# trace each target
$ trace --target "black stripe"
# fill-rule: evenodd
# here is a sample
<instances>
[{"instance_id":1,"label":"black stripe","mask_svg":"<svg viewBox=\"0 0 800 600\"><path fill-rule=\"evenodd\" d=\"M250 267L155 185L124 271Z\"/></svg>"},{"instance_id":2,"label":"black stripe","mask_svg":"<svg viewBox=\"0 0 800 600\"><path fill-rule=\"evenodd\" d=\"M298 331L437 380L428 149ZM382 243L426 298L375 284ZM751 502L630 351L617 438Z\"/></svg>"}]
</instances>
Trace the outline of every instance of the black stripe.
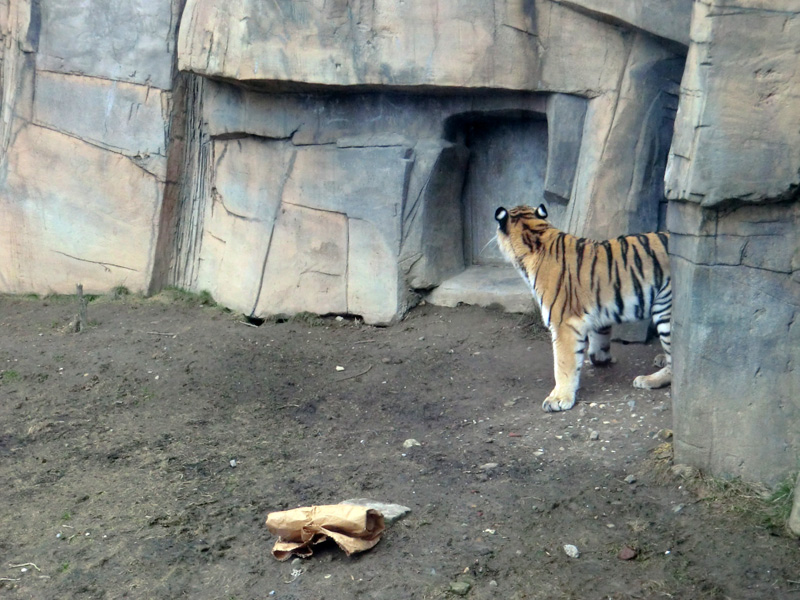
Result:
<instances>
[{"instance_id":1,"label":"black stripe","mask_svg":"<svg viewBox=\"0 0 800 600\"><path fill-rule=\"evenodd\" d=\"M609 241L604 241L600 244L605 248L606 251L608 267L608 278L610 282L611 280L613 264L613 252L610 245Z\"/></svg>"},{"instance_id":2,"label":"black stripe","mask_svg":"<svg viewBox=\"0 0 800 600\"><path fill-rule=\"evenodd\" d=\"M621 255L623 263L623 267L627 270L627 255L629 243L625 237L619 237L618 240L620 247Z\"/></svg>"},{"instance_id":3,"label":"black stripe","mask_svg":"<svg viewBox=\"0 0 800 600\"><path fill-rule=\"evenodd\" d=\"M590 274L590 287L594 287L595 283L594 284L595 278L595 269L598 259L598 255L595 247L595 250L591 267Z\"/></svg>"},{"instance_id":4,"label":"black stripe","mask_svg":"<svg viewBox=\"0 0 800 600\"><path fill-rule=\"evenodd\" d=\"M583 260L583 253L586 242L586 238L578 238L575 243L576 259L577 274L578 280L580 277L580 272Z\"/></svg>"},{"instance_id":5,"label":"black stripe","mask_svg":"<svg viewBox=\"0 0 800 600\"><path fill-rule=\"evenodd\" d=\"M638 251L635 245L633 247L634 263L639 272L639 276L644 277L644 274L642 261Z\"/></svg>"},{"instance_id":6,"label":"black stripe","mask_svg":"<svg viewBox=\"0 0 800 600\"><path fill-rule=\"evenodd\" d=\"M567 328L568 327L573 330L576 334L580 335L580 331L572 325L571 324L567 324Z\"/></svg>"},{"instance_id":7,"label":"black stripe","mask_svg":"<svg viewBox=\"0 0 800 600\"><path fill-rule=\"evenodd\" d=\"M651 247L649 237L644 234L640 234L635 237L637 237L648 255L652 260L653 264L655 287L661 291L663 284L663 278L664 276L662 267L655 252Z\"/></svg>"},{"instance_id":8,"label":"black stripe","mask_svg":"<svg viewBox=\"0 0 800 600\"><path fill-rule=\"evenodd\" d=\"M625 305L621 293L621 284L618 264L614 264L615 281L614 285L615 297L615 302L619 311L620 315L624 314Z\"/></svg>"},{"instance_id":9,"label":"black stripe","mask_svg":"<svg viewBox=\"0 0 800 600\"><path fill-rule=\"evenodd\" d=\"M630 275L637 301L635 309L636 320L640 320L644 318L644 305L645 301L642 286L635 274L631 271Z\"/></svg>"}]
</instances>

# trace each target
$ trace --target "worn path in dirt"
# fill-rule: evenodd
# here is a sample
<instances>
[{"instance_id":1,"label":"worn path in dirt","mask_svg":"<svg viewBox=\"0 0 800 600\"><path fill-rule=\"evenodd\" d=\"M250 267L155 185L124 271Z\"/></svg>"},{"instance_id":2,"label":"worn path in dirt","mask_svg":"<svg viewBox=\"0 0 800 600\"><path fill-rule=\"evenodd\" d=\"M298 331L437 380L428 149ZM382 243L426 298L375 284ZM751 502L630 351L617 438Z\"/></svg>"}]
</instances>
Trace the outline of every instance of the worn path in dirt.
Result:
<instances>
[{"instance_id":1,"label":"worn path in dirt","mask_svg":"<svg viewBox=\"0 0 800 600\"><path fill-rule=\"evenodd\" d=\"M670 392L633 390L633 376L650 371L656 346L615 345L618 364L606 369L585 368L578 405L564 414L544 414L539 406L552 385L552 357L548 338L527 318L483 309L419 307L393 328L373 328L347 320L310 318L250 327L232 314L179 297L155 299L99 299L89 304L90 329L78 335L64 330L76 311L73 299L0 298L0 598L385 599L450 598L452 584L464 582L468 598L548 599L619 598L800 598L799 544L724 506L689 494L680 479L666 477L668 449L657 433L671 425ZM390 528L372 551L348 558L334 546L323 546L299 565L275 561L269 552L275 540L263 525L268 512L365 496L409 506L413 513ZM633 561L617 557L626 546L637 551ZM563 545L575 544L581 556L568 558ZM403 448L410 437L421 445Z\"/></svg>"}]
</instances>

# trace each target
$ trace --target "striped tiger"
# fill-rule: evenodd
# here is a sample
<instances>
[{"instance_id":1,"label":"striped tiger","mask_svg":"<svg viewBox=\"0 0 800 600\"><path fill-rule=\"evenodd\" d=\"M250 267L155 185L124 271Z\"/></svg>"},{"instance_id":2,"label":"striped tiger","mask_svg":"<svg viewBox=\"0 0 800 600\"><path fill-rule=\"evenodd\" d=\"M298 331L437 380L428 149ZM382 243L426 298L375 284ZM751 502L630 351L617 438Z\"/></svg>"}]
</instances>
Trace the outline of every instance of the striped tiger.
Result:
<instances>
[{"instance_id":1,"label":"striped tiger","mask_svg":"<svg viewBox=\"0 0 800 600\"><path fill-rule=\"evenodd\" d=\"M635 377L634 387L648 389L663 387L671 383L670 321L672 300L670 266L667 250L669 236L665 233L638 234L597 242L559 231L546 221L547 211L543 204L536 209L523 205L509 210L499 207L494 216L498 225L497 240L502 253L514 266L529 286L540 308L544 323L551 330L554 356L555 386L543 403L544 411L563 411L573 407L579 385L580 371L588 345L589 358L594 365L607 365L613 360L609 349L612 324L652 318L665 353L663 368L650 375Z\"/></svg>"}]
</instances>

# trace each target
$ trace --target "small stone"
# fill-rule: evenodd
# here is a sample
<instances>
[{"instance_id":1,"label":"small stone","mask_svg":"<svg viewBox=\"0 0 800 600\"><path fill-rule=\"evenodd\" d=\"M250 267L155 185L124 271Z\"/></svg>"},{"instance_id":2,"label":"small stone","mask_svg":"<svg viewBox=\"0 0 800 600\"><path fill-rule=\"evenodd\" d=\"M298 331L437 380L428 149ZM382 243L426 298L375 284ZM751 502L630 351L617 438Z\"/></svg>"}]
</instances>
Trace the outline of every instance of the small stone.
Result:
<instances>
[{"instance_id":1,"label":"small stone","mask_svg":"<svg viewBox=\"0 0 800 600\"><path fill-rule=\"evenodd\" d=\"M580 554L578 549L575 545L567 544L563 547L565 554L571 558L579 558Z\"/></svg>"},{"instance_id":2,"label":"small stone","mask_svg":"<svg viewBox=\"0 0 800 600\"><path fill-rule=\"evenodd\" d=\"M355 498L342 501L340 504L362 506L376 510L383 515L386 527L390 526L410 513L411 509L403 505L381 502L367 498Z\"/></svg>"},{"instance_id":3,"label":"small stone","mask_svg":"<svg viewBox=\"0 0 800 600\"><path fill-rule=\"evenodd\" d=\"M421 446L421 443L415 439L411 438L407 439L403 442L403 448L407 448L406 449L417 446Z\"/></svg>"},{"instance_id":4,"label":"small stone","mask_svg":"<svg viewBox=\"0 0 800 600\"><path fill-rule=\"evenodd\" d=\"M498 584L496 580L492 580L489 582L489 586L494 588L498 586Z\"/></svg>"},{"instance_id":5,"label":"small stone","mask_svg":"<svg viewBox=\"0 0 800 600\"><path fill-rule=\"evenodd\" d=\"M340 372L345 370L346 369L342 366L337 365L335 368L335 370Z\"/></svg>"},{"instance_id":6,"label":"small stone","mask_svg":"<svg viewBox=\"0 0 800 600\"><path fill-rule=\"evenodd\" d=\"M676 513L676 514L680 512L685 508L685 504L678 504L672 508L672 512Z\"/></svg>"},{"instance_id":7,"label":"small stone","mask_svg":"<svg viewBox=\"0 0 800 600\"><path fill-rule=\"evenodd\" d=\"M234 468L237 466L237 462L235 459L231 459L229 463L232 468Z\"/></svg>"},{"instance_id":8,"label":"small stone","mask_svg":"<svg viewBox=\"0 0 800 600\"><path fill-rule=\"evenodd\" d=\"M694 477L698 474L698 470L694 467L684 464L676 464L671 467L671 472L676 476L680 477L684 479L690 479Z\"/></svg>"},{"instance_id":9,"label":"small stone","mask_svg":"<svg viewBox=\"0 0 800 600\"><path fill-rule=\"evenodd\" d=\"M618 559L628 561L626 560L631 560L635 559L638 555L638 550L634 548L627 546L623 546L623 547L618 554Z\"/></svg>"},{"instance_id":10,"label":"small stone","mask_svg":"<svg viewBox=\"0 0 800 600\"><path fill-rule=\"evenodd\" d=\"M637 479L634 475L630 474L631 475L626 476L624 480L626 483L631 484L635 483L637 480Z\"/></svg>"},{"instance_id":11,"label":"small stone","mask_svg":"<svg viewBox=\"0 0 800 600\"><path fill-rule=\"evenodd\" d=\"M463 581L457 581L450 584L449 591L454 594L461 596L465 596L470 590L472 586L469 582Z\"/></svg>"},{"instance_id":12,"label":"small stone","mask_svg":"<svg viewBox=\"0 0 800 600\"><path fill-rule=\"evenodd\" d=\"M493 462L489 462L479 466L478 469L482 471L488 471L490 470L495 469L499 466L498 463Z\"/></svg>"},{"instance_id":13,"label":"small stone","mask_svg":"<svg viewBox=\"0 0 800 600\"><path fill-rule=\"evenodd\" d=\"M599 437L599 432L593 429L590 433L589 438L591 441L595 441L599 440L600 436Z\"/></svg>"},{"instance_id":14,"label":"small stone","mask_svg":"<svg viewBox=\"0 0 800 600\"><path fill-rule=\"evenodd\" d=\"M671 440L673 436L673 431L670 429L665 428L658 431L657 436L660 439L667 441Z\"/></svg>"}]
</instances>

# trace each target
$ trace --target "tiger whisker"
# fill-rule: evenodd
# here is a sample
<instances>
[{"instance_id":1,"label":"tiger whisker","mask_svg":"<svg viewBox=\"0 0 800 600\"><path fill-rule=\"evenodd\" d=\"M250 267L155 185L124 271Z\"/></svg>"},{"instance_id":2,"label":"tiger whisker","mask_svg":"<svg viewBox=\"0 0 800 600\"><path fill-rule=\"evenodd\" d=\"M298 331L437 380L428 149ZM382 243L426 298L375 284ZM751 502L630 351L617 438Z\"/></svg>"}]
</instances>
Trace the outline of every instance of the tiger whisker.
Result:
<instances>
[{"instance_id":1,"label":"tiger whisker","mask_svg":"<svg viewBox=\"0 0 800 600\"><path fill-rule=\"evenodd\" d=\"M483 254L487 247L494 242L496 243L497 241L497 235L496 235L489 239L489 240L483 247L479 252L479 256Z\"/></svg>"}]
</instances>

